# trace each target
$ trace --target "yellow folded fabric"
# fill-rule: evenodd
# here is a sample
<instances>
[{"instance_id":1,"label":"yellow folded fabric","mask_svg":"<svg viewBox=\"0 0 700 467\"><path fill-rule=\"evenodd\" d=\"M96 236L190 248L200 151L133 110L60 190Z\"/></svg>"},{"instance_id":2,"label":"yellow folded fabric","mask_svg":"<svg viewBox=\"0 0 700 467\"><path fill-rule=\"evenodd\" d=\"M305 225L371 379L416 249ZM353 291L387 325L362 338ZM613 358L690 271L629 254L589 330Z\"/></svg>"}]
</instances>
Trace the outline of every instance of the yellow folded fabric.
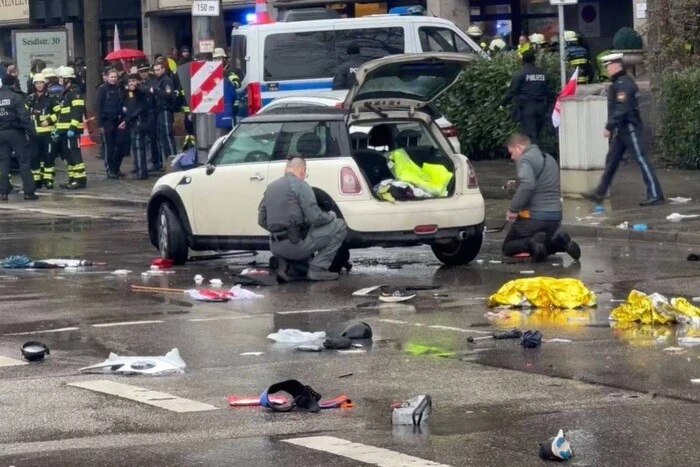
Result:
<instances>
[{"instance_id":1,"label":"yellow folded fabric","mask_svg":"<svg viewBox=\"0 0 700 467\"><path fill-rule=\"evenodd\" d=\"M529 306L536 308L550 308L573 309L583 307L592 307L597 305L595 294L587 288L580 280L568 278L559 279L548 277L537 277L512 280L500 288L498 292L489 298L489 307L510 306L514 307Z\"/></svg>"}]
</instances>

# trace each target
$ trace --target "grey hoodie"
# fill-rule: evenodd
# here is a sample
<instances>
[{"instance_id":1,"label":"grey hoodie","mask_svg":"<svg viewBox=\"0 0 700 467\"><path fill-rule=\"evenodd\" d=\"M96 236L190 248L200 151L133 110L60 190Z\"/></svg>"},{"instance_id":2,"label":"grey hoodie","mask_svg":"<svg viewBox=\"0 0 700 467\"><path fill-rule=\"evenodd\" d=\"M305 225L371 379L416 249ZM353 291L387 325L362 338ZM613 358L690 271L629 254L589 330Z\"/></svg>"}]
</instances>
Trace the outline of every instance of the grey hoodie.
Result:
<instances>
[{"instance_id":1,"label":"grey hoodie","mask_svg":"<svg viewBox=\"0 0 700 467\"><path fill-rule=\"evenodd\" d=\"M527 209L530 213L530 218L534 220L545 220L562 221L562 205L561 201L559 167L557 163L549 154L543 155L538 146L530 145L525 150L521 158L517 163L518 188L511 202L510 210L516 213Z\"/></svg>"}]
</instances>

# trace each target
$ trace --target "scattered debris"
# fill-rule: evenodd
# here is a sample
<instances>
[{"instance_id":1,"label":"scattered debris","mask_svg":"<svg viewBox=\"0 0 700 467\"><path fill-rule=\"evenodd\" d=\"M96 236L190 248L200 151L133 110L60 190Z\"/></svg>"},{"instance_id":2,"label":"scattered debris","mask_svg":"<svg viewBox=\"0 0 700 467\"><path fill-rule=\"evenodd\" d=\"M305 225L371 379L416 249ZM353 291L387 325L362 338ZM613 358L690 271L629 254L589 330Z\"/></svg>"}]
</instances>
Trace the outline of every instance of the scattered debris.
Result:
<instances>
[{"instance_id":1,"label":"scattered debris","mask_svg":"<svg viewBox=\"0 0 700 467\"><path fill-rule=\"evenodd\" d=\"M209 289L191 289L184 292L188 295L188 296L198 301L209 302L226 302L230 301L233 297L232 293L228 291L221 291Z\"/></svg>"},{"instance_id":2,"label":"scattered debris","mask_svg":"<svg viewBox=\"0 0 700 467\"><path fill-rule=\"evenodd\" d=\"M628 230L629 228L629 223L626 221L623 222L616 227L619 229Z\"/></svg>"},{"instance_id":3,"label":"scattered debris","mask_svg":"<svg viewBox=\"0 0 700 467\"><path fill-rule=\"evenodd\" d=\"M514 339L518 339L522 337L522 333L519 329L515 328L513 330L507 331L498 332L494 333L492 337L497 340Z\"/></svg>"},{"instance_id":4,"label":"scattered debris","mask_svg":"<svg viewBox=\"0 0 700 467\"><path fill-rule=\"evenodd\" d=\"M216 279L212 279L208 282L214 287L222 287L223 283L221 279L220 279L214 278Z\"/></svg>"},{"instance_id":5,"label":"scattered debris","mask_svg":"<svg viewBox=\"0 0 700 467\"><path fill-rule=\"evenodd\" d=\"M368 352L364 349L349 349L347 350L338 350L337 353L342 354L362 354Z\"/></svg>"},{"instance_id":6,"label":"scattered debris","mask_svg":"<svg viewBox=\"0 0 700 467\"><path fill-rule=\"evenodd\" d=\"M428 395L419 395L400 404L398 407L394 405L392 415L392 425L412 425L416 426L427 422L432 412L432 398Z\"/></svg>"},{"instance_id":7,"label":"scattered debris","mask_svg":"<svg viewBox=\"0 0 700 467\"><path fill-rule=\"evenodd\" d=\"M692 253L687 256L687 261L700 261L700 255L693 253Z\"/></svg>"},{"instance_id":8,"label":"scattered debris","mask_svg":"<svg viewBox=\"0 0 700 467\"><path fill-rule=\"evenodd\" d=\"M316 344L303 344L295 347L296 351L311 352L321 352L325 349L322 345Z\"/></svg>"},{"instance_id":9,"label":"scattered debris","mask_svg":"<svg viewBox=\"0 0 700 467\"><path fill-rule=\"evenodd\" d=\"M573 340L561 338L552 338L544 340L544 342L549 343L562 343L569 344L573 343Z\"/></svg>"},{"instance_id":10,"label":"scattered debris","mask_svg":"<svg viewBox=\"0 0 700 467\"><path fill-rule=\"evenodd\" d=\"M99 263L88 260L76 259L57 259L33 260L26 256L22 255L8 256L0 262L0 267L7 269L44 269L67 268L75 268L89 266L107 265L105 263Z\"/></svg>"},{"instance_id":11,"label":"scattered debris","mask_svg":"<svg viewBox=\"0 0 700 467\"><path fill-rule=\"evenodd\" d=\"M171 259L157 258L151 261L151 267L154 268L166 269L171 268L174 266L174 261Z\"/></svg>"},{"instance_id":12,"label":"scattered debris","mask_svg":"<svg viewBox=\"0 0 700 467\"><path fill-rule=\"evenodd\" d=\"M110 353L109 357L102 363L78 369L78 371L91 373L96 372L118 374L125 375L138 374L154 376L162 376L178 374L184 374L186 365L180 356L178 349L174 348L163 356L156 356L134 357L120 356L114 353Z\"/></svg>"},{"instance_id":13,"label":"scattered debris","mask_svg":"<svg viewBox=\"0 0 700 467\"><path fill-rule=\"evenodd\" d=\"M682 337L678 338L678 340L679 345L688 346L695 346L700 345L700 337Z\"/></svg>"},{"instance_id":14,"label":"scattered debris","mask_svg":"<svg viewBox=\"0 0 700 467\"><path fill-rule=\"evenodd\" d=\"M325 400L320 400L318 403L320 409L329 409L342 408L340 409L354 408L355 404L347 395L343 394L333 399ZM228 402L231 407L258 407L262 406L262 396L258 397L249 397L231 395L227 397ZM278 406L290 405L294 400L282 395L271 395L267 394L266 400L271 404ZM341 375L341 377L351 376L352 372L346 375ZM283 388L282 392L287 392Z\"/></svg>"},{"instance_id":15,"label":"scattered debris","mask_svg":"<svg viewBox=\"0 0 700 467\"><path fill-rule=\"evenodd\" d=\"M491 336L484 336L476 337L470 336L466 339L468 343L474 343L479 340L492 339L495 337Z\"/></svg>"},{"instance_id":16,"label":"scattered debris","mask_svg":"<svg viewBox=\"0 0 700 467\"><path fill-rule=\"evenodd\" d=\"M370 339L374 336L371 327L367 323L363 322L358 323L353 323L347 326L341 333L341 337L346 337L350 339Z\"/></svg>"},{"instance_id":17,"label":"scattered debris","mask_svg":"<svg viewBox=\"0 0 700 467\"><path fill-rule=\"evenodd\" d=\"M383 288L379 298L380 301L388 303L393 303L404 302L412 299L417 295L414 293L410 294L403 290L397 288L393 290L384 290Z\"/></svg>"},{"instance_id":18,"label":"scattered debris","mask_svg":"<svg viewBox=\"0 0 700 467\"><path fill-rule=\"evenodd\" d=\"M123 269L119 269L114 271L110 274L117 275L127 275L133 272L131 270Z\"/></svg>"},{"instance_id":19,"label":"scattered debris","mask_svg":"<svg viewBox=\"0 0 700 467\"><path fill-rule=\"evenodd\" d=\"M279 343L303 343L317 341L321 341L326 339L326 333L322 331L320 332L304 332L297 329L281 329L276 333L268 334L267 338L275 341Z\"/></svg>"},{"instance_id":20,"label":"scattered debris","mask_svg":"<svg viewBox=\"0 0 700 467\"><path fill-rule=\"evenodd\" d=\"M264 352L244 352L239 355L241 356L260 356L264 354Z\"/></svg>"},{"instance_id":21,"label":"scattered debris","mask_svg":"<svg viewBox=\"0 0 700 467\"><path fill-rule=\"evenodd\" d=\"M489 260L489 263L492 264L502 264L502 261L498 260Z\"/></svg>"},{"instance_id":22,"label":"scattered debris","mask_svg":"<svg viewBox=\"0 0 700 467\"><path fill-rule=\"evenodd\" d=\"M197 285L201 285L202 284L204 279L202 275L197 274L196 276L195 274L194 280Z\"/></svg>"},{"instance_id":23,"label":"scattered debris","mask_svg":"<svg viewBox=\"0 0 700 467\"><path fill-rule=\"evenodd\" d=\"M408 343L404 345L404 350L408 353L415 356L430 355L447 358L452 357L456 355L456 353L440 347L413 343Z\"/></svg>"},{"instance_id":24,"label":"scattered debris","mask_svg":"<svg viewBox=\"0 0 700 467\"><path fill-rule=\"evenodd\" d=\"M278 285L277 275L274 270L259 268L248 268L243 270L240 274L235 277L235 284L261 286L273 286Z\"/></svg>"},{"instance_id":25,"label":"scattered debris","mask_svg":"<svg viewBox=\"0 0 700 467\"><path fill-rule=\"evenodd\" d=\"M531 274L535 274L535 271L533 270L523 270L525 271L520 271L520 274L528 275Z\"/></svg>"},{"instance_id":26,"label":"scattered debris","mask_svg":"<svg viewBox=\"0 0 700 467\"><path fill-rule=\"evenodd\" d=\"M572 457L573 453L569 443L564 437L563 430L559 430L558 434L554 437L541 444L539 454L541 459L546 460L566 461Z\"/></svg>"},{"instance_id":27,"label":"scattered debris","mask_svg":"<svg viewBox=\"0 0 700 467\"><path fill-rule=\"evenodd\" d=\"M600 205L597 205L595 209L595 213L598 214L605 212L605 210L604 206Z\"/></svg>"},{"instance_id":28,"label":"scattered debris","mask_svg":"<svg viewBox=\"0 0 700 467\"><path fill-rule=\"evenodd\" d=\"M671 197L673 198L668 198L668 201L675 204L682 204L690 202L692 199L693 198L677 197Z\"/></svg>"},{"instance_id":29,"label":"scattered debris","mask_svg":"<svg viewBox=\"0 0 700 467\"><path fill-rule=\"evenodd\" d=\"M693 384L700 384L700 378L694 378L696 379L692 379L689 381Z\"/></svg>"},{"instance_id":30,"label":"scattered debris","mask_svg":"<svg viewBox=\"0 0 700 467\"><path fill-rule=\"evenodd\" d=\"M700 214L688 214L684 215L679 213L672 213L666 217L666 219L672 222L680 222L684 219L689 219L696 218L700 217Z\"/></svg>"},{"instance_id":31,"label":"scattered debris","mask_svg":"<svg viewBox=\"0 0 700 467\"><path fill-rule=\"evenodd\" d=\"M345 374L338 376L339 380L341 378L345 378L355 375L352 373L349 373Z\"/></svg>"},{"instance_id":32,"label":"scattered debris","mask_svg":"<svg viewBox=\"0 0 700 467\"><path fill-rule=\"evenodd\" d=\"M541 332L537 330L533 331L526 331L522 336L521 345L526 348L536 348L540 346L542 342L542 338L543 336Z\"/></svg>"},{"instance_id":33,"label":"scattered debris","mask_svg":"<svg viewBox=\"0 0 700 467\"><path fill-rule=\"evenodd\" d=\"M24 358L29 361L38 361L43 360L46 356L50 354L49 348L44 344L40 342L34 341L29 341L22 345L21 353Z\"/></svg>"},{"instance_id":34,"label":"scattered debris","mask_svg":"<svg viewBox=\"0 0 700 467\"><path fill-rule=\"evenodd\" d=\"M357 290L352 293L353 296L367 296L373 292L377 291L378 294L379 289L380 289L386 285L383 284L381 285L377 285L364 288Z\"/></svg>"},{"instance_id":35,"label":"scattered debris","mask_svg":"<svg viewBox=\"0 0 700 467\"><path fill-rule=\"evenodd\" d=\"M610 319L618 322L639 322L643 324L659 324L663 325L672 323L687 324L700 321L700 309L694 306L684 298L673 298L669 301L665 296L657 293L650 295L645 294L636 290L632 290L625 303L612 310L610 315Z\"/></svg>"},{"instance_id":36,"label":"scattered debris","mask_svg":"<svg viewBox=\"0 0 700 467\"><path fill-rule=\"evenodd\" d=\"M645 224L634 224L632 228L633 231L637 231L639 232L648 230L648 226Z\"/></svg>"},{"instance_id":37,"label":"scattered debris","mask_svg":"<svg viewBox=\"0 0 700 467\"><path fill-rule=\"evenodd\" d=\"M332 337L328 338L324 341L323 345L326 349L335 350L346 350L352 348L352 341L349 337Z\"/></svg>"},{"instance_id":38,"label":"scattered debris","mask_svg":"<svg viewBox=\"0 0 700 467\"><path fill-rule=\"evenodd\" d=\"M667 354L676 355L682 355L687 353L688 352L684 349L680 347L668 347L663 349L663 351L669 353Z\"/></svg>"},{"instance_id":39,"label":"scattered debris","mask_svg":"<svg viewBox=\"0 0 700 467\"><path fill-rule=\"evenodd\" d=\"M271 409L275 411L286 412L290 411L296 407L304 411L313 412L320 412L320 407L318 402L321 398L321 395L315 391L309 386L304 385L296 380L289 380L274 384L265 390L260 397L260 406ZM279 405L269 398L269 396L279 392L284 392L290 395L292 399L285 399L285 403Z\"/></svg>"}]
</instances>

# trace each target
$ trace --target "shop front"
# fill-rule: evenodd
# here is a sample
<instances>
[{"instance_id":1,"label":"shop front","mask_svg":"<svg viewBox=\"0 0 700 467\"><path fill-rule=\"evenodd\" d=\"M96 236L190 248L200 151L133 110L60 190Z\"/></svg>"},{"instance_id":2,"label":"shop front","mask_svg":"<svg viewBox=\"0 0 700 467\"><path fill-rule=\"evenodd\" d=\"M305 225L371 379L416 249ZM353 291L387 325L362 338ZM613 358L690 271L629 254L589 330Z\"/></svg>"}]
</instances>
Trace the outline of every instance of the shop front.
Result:
<instances>
[{"instance_id":1,"label":"shop front","mask_svg":"<svg viewBox=\"0 0 700 467\"><path fill-rule=\"evenodd\" d=\"M29 0L14 0L8 1L0 2L0 58L3 60L8 60L14 56L12 44L12 31L18 29L25 29L30 27Z\"/></svg>"}]
</instances>

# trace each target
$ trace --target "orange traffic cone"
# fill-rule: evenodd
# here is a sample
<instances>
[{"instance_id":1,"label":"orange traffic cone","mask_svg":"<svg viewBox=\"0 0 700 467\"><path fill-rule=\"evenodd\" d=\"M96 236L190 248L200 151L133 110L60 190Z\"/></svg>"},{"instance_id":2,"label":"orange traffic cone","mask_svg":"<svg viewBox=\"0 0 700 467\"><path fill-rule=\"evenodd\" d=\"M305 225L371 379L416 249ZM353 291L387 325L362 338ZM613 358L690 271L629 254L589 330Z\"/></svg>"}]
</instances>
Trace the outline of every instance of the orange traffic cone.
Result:
<instances>
[{"instance_id":1,"label":"orange traffic cone","mask_svg":"<svg viewBox=\"0 0 700 467\"><path fill-rule=\"evenodd\" d=\"M255 12L256 20L255 24L268 24L273 23L269 15L268 8L265 0L256 0L255 7Z\"/></svg>"},{"instance_id":2,"label":"orange traffic cone","mask_svg":"<svg viewBox=\"0 0 700 467\"><path fill-rule=\"evenodd\" d=\"M85 120L83 117L84 130L79 143L81 148L88 147L96 146L98 144L91 138L88 127L89 120Z\"/></svg>"}]
</instances>

